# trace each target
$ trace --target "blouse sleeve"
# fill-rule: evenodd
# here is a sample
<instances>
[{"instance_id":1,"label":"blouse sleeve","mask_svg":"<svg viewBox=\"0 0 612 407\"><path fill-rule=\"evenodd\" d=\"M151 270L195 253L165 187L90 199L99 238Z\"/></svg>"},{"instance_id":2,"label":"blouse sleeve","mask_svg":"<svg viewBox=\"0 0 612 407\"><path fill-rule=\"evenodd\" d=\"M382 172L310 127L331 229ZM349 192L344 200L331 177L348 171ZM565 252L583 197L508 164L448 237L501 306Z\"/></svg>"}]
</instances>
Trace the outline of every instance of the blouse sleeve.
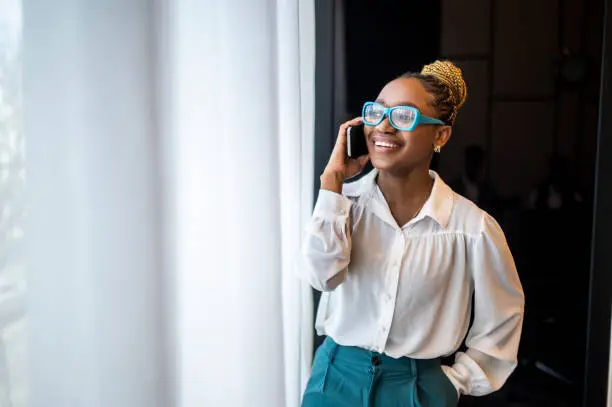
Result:
<instances>
[{"instance_id":1,"label":"blouse sleeve","mask_svg":"<svg viewBox=\"0 0 612 407\"><path fill-rule=\"evenodd\" d=\"M514 262L502 230L492 217L485 214L482 220L481 233L473 243L470 262L475 291L474 296L474 322L466 340L468 350L464 353L458 352L453 367L445 367L445 372L461 393L478 396L487 394L497 390L503 385L517 365L517 357L524 312L524 295Z\"/></svg>"},{"instance_id":2,"label":"blouse sleeve","mask_svg":"<svg viewBox=\"0 0 612 407\"><path fill-rule=\"evenodd\" d=\"M351 245L351 240L349 220L352 203L350 199L340 194L325 190L320 190L316 205L310 222L306 227L299 273L302 278L307 281L316 289L322 291L332 291L346 279L347 267L350 261Z\"/></svg>"}]
</instances>

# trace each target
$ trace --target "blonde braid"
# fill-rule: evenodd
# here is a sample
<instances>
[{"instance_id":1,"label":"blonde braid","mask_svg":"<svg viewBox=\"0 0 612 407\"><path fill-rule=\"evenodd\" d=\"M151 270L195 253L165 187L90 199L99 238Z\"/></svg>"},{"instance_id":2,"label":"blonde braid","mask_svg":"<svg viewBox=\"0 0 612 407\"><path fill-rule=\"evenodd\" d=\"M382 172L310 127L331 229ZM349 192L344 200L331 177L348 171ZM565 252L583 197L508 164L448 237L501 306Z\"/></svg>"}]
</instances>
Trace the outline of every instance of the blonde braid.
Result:
<instances>
[{"instance_id":1,"label":"blonde braid","mask_svg":"<svg viewBox=\"0 0 612 407\"><path fill-rule=\"evenodd\" d=\"M461 69L449 61L443 61L437 60L434 62L424 66L421 72L422 75L434 77L445 86L449 89L448 100L441 100L440 103L448 103L453 107L449 117L448 122L452 124L454 123L459 109L465 102L467 95L467 87L462 75Z\"/></svg>"}]
</instances>

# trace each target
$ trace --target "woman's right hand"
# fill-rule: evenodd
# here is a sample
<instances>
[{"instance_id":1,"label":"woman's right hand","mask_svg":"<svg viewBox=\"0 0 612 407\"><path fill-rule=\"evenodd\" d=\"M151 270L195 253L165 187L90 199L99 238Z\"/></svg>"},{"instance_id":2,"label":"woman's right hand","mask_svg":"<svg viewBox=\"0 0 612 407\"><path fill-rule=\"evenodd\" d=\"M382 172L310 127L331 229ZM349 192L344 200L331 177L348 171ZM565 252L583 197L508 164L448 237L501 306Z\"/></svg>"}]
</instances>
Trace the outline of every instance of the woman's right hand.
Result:
<instances>
[{"instance_id":1,"label":"woman's right hand","mask_svg":"<svg viewBox=\"0 0 612 407\"><path fill-rule=\"evenodd\" d=\"M361 172L369 160L369 156L365 155L356 159L349 158L347 155L347 131L348 127L362 124L362 118L358 117L346 122L340 126L337 139L329 161L321 177L321 189L329 190L338 193L342 193L342 186L344 181L357 175Z\"/></svg>"}]
</instances>

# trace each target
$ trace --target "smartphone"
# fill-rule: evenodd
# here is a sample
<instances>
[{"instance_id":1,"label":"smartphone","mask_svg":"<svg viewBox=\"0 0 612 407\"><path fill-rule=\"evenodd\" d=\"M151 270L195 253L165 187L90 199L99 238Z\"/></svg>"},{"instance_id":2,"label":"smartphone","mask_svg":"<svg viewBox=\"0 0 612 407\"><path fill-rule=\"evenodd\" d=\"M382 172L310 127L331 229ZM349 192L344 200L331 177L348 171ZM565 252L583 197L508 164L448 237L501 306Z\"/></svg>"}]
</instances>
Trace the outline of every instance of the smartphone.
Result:
<instances>
[{"instance_id":1,"label":"smartphone","mask_svg":"<svg viewBox=\"0 0 612 407\"><path fill-rule=\"evenodd\" d=\"M364 130L364 126L362 123L361 125L348 127L347 132L347 154L349 158L357 158L368 154L367 144L365 135Z\"/></svg>"}]
</instances>

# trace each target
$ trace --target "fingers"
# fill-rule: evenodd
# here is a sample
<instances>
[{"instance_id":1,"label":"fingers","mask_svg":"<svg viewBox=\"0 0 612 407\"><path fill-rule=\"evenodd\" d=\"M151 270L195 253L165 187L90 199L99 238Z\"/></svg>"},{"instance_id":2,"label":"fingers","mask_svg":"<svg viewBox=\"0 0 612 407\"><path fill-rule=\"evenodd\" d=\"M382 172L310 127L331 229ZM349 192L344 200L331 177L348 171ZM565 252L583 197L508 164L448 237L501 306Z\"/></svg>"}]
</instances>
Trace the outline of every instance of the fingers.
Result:
<instances>
[{"instance_id":1,"label":"fingers","mask_svg":"<svg viewBox=\"0 0 612 407\"><path fill-rule=\"evenodd\" d=\"M344 141L345 143L346 139L346 134L348 127L358 125L362 123L362 117L358 117L344 123L340 126L338 136L338 140Z\"/></svg>"},{"instance_id":2,"label":"fingers","mask_svg":"<svg viewBox=\"0 0 612 407\"><path fill-rule=\"evenodd\" d=\"M357 117L344 123L340 126L338 135L338 139L342 138L343 137L345 141L346 139L346 132L348 128L348 127L353 126L359 125L363 122L361 117Z\"/></svg>"},{"instance_id":3,"label":"fingers","mask_svg":"<svg viewBox=\"0 0 612 407\"><path fill-rule=\"evenodd\" d=\"M361 124L363 121L361 116L357 117L356 117L342 124L341 127L343 126L347 127L349 126L353 126Z\"/></svg>"},{"instance_id":4,"label":"fingers","mask_svg":"<svg viewBox=\"0 0 612 407\"><path fill-rule=\"evenodd\" d=\"M338 153L342 152L344 154L346 149L347 139L347 131L348 127L358 125L362 123L362 117L357 117L344 123L340 126L336 142L334 147L334 151Z\"/></svg>"}]
</instances>

